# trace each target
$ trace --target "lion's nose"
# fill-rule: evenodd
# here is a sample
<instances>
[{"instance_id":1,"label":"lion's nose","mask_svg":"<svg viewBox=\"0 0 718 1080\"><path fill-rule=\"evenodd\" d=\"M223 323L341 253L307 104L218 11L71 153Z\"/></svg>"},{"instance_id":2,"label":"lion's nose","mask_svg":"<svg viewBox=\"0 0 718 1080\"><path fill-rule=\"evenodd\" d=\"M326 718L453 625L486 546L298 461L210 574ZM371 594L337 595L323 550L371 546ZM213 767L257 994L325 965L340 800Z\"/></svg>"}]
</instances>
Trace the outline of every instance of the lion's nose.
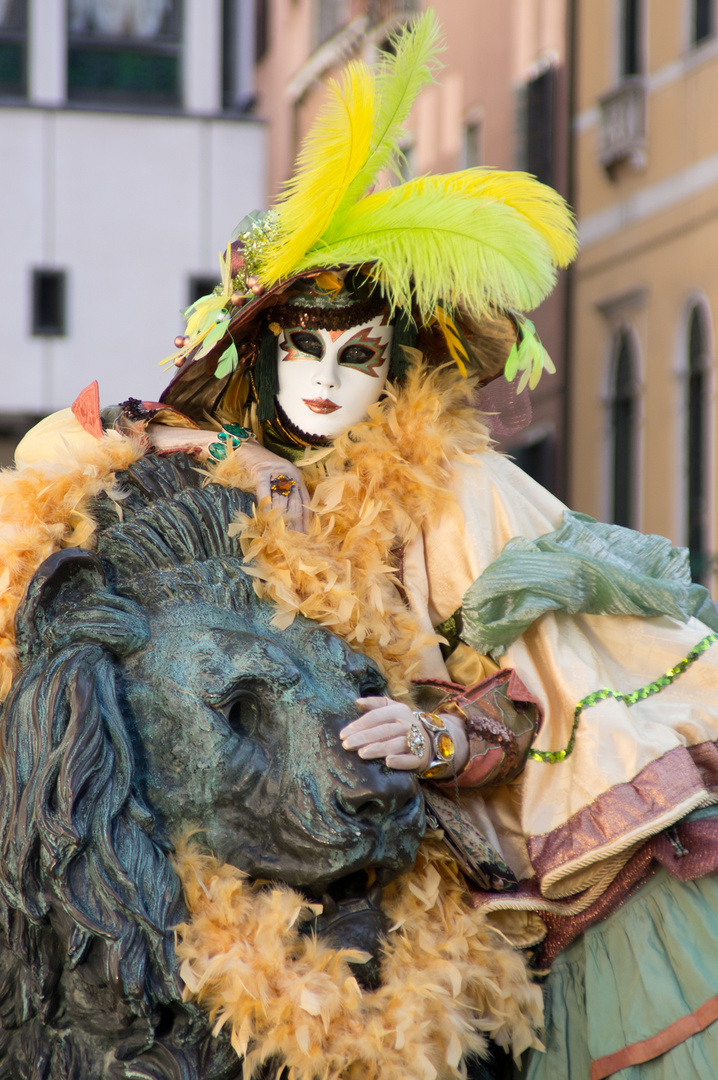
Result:
<instances>
[{"instance_id":1,"label":"lion's nose","mask_svg":"<svg viewBox=\"0 0 718 1080\"><path fill-rule=\"evenodd\" d=\"M400 811L418 796L418 785L414 773L398 771L386 772L377 768L371 783L359 780L356 785L341 789L337 792L337 800L342 809L349 814L359 817L376 819L394 815Z\"/></svg>"}]
</instances>

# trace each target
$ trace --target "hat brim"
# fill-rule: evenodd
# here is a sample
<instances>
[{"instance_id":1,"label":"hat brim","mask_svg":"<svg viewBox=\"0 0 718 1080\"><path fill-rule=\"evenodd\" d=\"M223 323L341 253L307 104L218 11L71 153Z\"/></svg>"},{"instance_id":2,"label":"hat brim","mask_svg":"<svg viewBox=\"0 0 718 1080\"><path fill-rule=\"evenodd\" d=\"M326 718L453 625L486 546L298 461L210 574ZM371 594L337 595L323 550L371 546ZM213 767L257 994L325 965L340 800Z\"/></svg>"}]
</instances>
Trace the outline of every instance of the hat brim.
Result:
<instances>
[{"instance_id":1,"label":"hat brim","mask_svg":"<svg viewBox=\"0 0 718 1080\"><path fill-rule=\"evenodd\" d=\"M177 401L186 399L184 383L191 383L196 391L205 379L212 379L220 396L232 374L216 380L215 374L219 360L231 342L238 344L249 337L267 308L275 304L278 298L299 280L313 279L325 272L326 268L296 274L264 290L260 295L249 298L241 307L237 307L228 320L226 332L208 352L198 357L202 347L201 343L188 353L183 363L160 396L160 401L176 408L181 408Z\"/></svg>"},{"instance_id":2,"label":"hat brim","mask_svg":"<svg viewBox=\"0 0 718 1080\"><path fill-rule=\"evenodd\" d=\"M190 352L160 397L160 402L176 409L200 423L215 412L223 397L225 389L235 373L231 372L219 378L215 376L218 362L232 340L238 347L249 340L256 339L260 330L259 324L267 309L276 306L278 299L298 281L315 279L328 271L344 271L347 267L323 267L293 275L250 299L242 306L235 309L227 324L227 331L208 352L198 357L202 347L200 343ZM494 319L481 319L481 327L471 319L472 330L465 326L466 335L472 343L476 362L470 368L483 385L502 375L510 349L516 338L516 329L508 316L499 315ZM417 346L429 352L435 363L449 363L451 359L439 326L422 328ZM240 366L247 366L242 361L240 352Z\"/></svg>"}]
</instances>

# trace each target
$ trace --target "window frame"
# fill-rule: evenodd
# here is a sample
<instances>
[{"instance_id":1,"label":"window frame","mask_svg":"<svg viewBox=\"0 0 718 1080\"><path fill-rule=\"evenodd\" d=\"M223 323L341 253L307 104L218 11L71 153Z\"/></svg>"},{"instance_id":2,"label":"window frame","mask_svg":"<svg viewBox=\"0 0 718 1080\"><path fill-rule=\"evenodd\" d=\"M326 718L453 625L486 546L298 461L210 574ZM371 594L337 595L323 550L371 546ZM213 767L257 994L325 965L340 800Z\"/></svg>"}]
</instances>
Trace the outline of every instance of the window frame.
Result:
<instances>
[{"instance_id":1,"label":"window frame","mask_svg":"<svg viewBox=\"0 0 718 1080\"><path fill-rule=\"evenodd\" d=\"M68 322L68 274L66 269L46 266L33 267L31 282L31 333L33 337L66 337ZM43 285L53 282L57 293L54 304L57 308L57 319L49 319L42 311L43 304L42 293Z\"/></svg>"},{"instance_id":2,"label":"window frame","mask_svg":"<svg viewBox=\"0 0 718 1080\"><path fill-rule=\"evenodd\" d=\"M546 64L524 83L525 113L525 148L524 153L526 170L542 182L551 186L555 185L556 156L556 133L558 88L557 84L558 72L555 64ZM540 87L544 98L544 116L540 118L549 131L539 131L535 118L538 111L536 99Z\"/></svg>"},{"instance_id":3,"label":"window frame","mask_svg":"<svg viewBox=\"0 0 718 1080\"><path fill-rule=\"evenodd\" d=\"M716 19L715 0L689 0L689 48L693 50L699 48L716 39ZM707 30L698 37L700 10L702 4L704 12L707 17Z\"/></svg>"},{"instance_id":4,"label":"window frame","mask_svg":"<svg viewBox=\"0 0 718 1080\"><path fill-rule=\"evenodd\" d=\"M67 0L67 28L66 51L67 65L66 88L67 101L75 104L113 106L123 109L144 108L181 109L183 94L183 0L172 0L173 7L167 19L169 27L153 37L145 38L128 34L108 34L89 30L75 31L71 29L70 6L71 0ZM169 75L167 89L149 89L141 84L142 76L136 86L122 84L123 69L126 77L134 66L136 72L143 66L148 73L152 59L163 61ZM104 65L107 69L115 68L115 77L119 76L118 85L82 85L82 60L89 61L90 83L92 82L92 67L101 73Z\"/></svg>"},{"instance_id":5,"label":"window frame","mask_svg":"<svg viewBox=\"0 0 718 1080\"><path fill-rule=\"evenodd\" d=\"M314 0L313 23L313 40L315 49L320 47L331 39L349 24L351 17L351 0ZM327 8L333 10L331 19L326 18Z\"/></svg>"},{"instance_id":6,"label":"window frame","mask_svg":"<svg viewBox=\"0 0 718 1080\"><path fill-rule=\"evenodd\" d=\"M641 448L640 444L641 422L641 363L639 342L633 326L626 322L620 322L613 329L611 341L607 403L608 458L607 463L607 500L606 515L609 522L633 529L640 528L641 512ZM627 494L625 502L626 513L619 515L617 482L618 474L619 450L628 446L628 463L624 473ZM623 344L628 348L630 364L629 376L624 383L625 397L620 397L618 383ZM630 425L628 431L621 431L618 426L619 414L622 405L630 406Z\"/></svg>"},{"instance_id":7,"label":"window frame","mask_svg":"<svg viewBox=\"0 0 718 1080\"><path fill-rule=\"evenodd\" d=\"M12 13L14 6L19 10L19 16L15 21L15 25L11 25L7 28L0 27L0 52L4 47L17 52L20 58L20 77L17 83L0 84L0 100L5 99L11 101L27 98L29 86L28 73L28 54L29 0L11 0L11 5L8 10L8 14Z\"/></svg>"},{"instance_id":8,"label":"window frame","mask_svg":"<svg viewBox=\"0 0 718 1080\"><path fill-rule=\"evenodd\" d=\"M680 375L683 389L682 422L680 426L681 449L680 520L683 540L690 553L693 580L708 585L712 574L718 572L715 562L713 526L713 494L714 480L713 451L715 438L712 407L714 387L713 354L713 329L710 309L704 295L693 295L686 305L682 322ZM697 408L700 417L699 454L703 467L701 474L702 483L694 487L695 473L692 462L692 421ZM702 346L694 364L691 338L696 316L700 324L703 338ZM698 401L693 397L695 391Z\"/></svg>"},{"instance_id":9,"label":"window frame","mask_svg":"<svg viewBox=\"0 0 718 1080\"><path fill-rule=\"evenodd\" d=\"M621 83L627 80L639 78L645 75L647 66L646 31L646 8L644 0L617 0L617 30L616 39L618 47L616 56L617 66L617 82ZM635 24L632 35L633 39L631 51L636 62L631 63L629 59L628 18L632 10L635 20Z\"/></svg>"},{"instance_id":10,"label":"window frame","mask_svg":"<svg viewBox=\"0 0 718 1080\"><path fill-rule=\"evenodd\" d=\"M217 286L221 284L216 273L209 272L198 272L190 275L187 282L187 307L189 307L195 302L203 296L210 295Z\"/></svg>"},{"instance_id":11,"label":"window frame","mask_svg":"<svg viewBox=\"0 0 718 1080\"><path fill-rule=\"evenodd\" d=\"M479 167L483 165L485 157L484 151L485 137L485 124L483 110L477 108L469 113L464 117L462 132L462 168ZM474 132L475 155L470 153L470 132ZM474 155L477 160L471 160Z\"/></svg>"}]
</instances>

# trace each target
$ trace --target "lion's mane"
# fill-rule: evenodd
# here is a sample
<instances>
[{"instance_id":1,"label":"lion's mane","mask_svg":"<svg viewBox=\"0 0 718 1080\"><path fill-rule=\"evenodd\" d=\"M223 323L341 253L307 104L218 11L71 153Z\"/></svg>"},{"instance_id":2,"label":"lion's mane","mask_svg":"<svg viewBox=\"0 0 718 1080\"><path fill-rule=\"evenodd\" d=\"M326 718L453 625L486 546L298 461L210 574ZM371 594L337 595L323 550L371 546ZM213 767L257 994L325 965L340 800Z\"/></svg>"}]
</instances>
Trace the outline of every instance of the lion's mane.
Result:
<instances>
[{"instance_id":1,"label":"lion's mane","mask_svg":"<svg viewBox=\"0 0 718 1080\"><path fill-rule=\"evenodd\" d=\"M195 1006L183 1003L172 928L186 916L179 880L169 862L167 838L162 836L137 782L132 741L122 714L118 674L123 659L147 643L149 630L138 587L131 582L138 573L175 580L185 592L219 591L224 604L230 599L229 576L247 604L253 592L241 570L239 544L228 535L228 523L249 504L245 494L214 485L202 491L202 478L183 455L170 460L146 458L119 476L125 492L122 521L118 521L117 503L103 496L92 509L99 526L98 555L74 549L51 556L33 579L16 625L21 672L2 711L0 737L0 1076L36 1080L160 1080L228 1080L242 1069L227 1040L211 1038L205 1019Z\"/></svg>"}]
</instances>

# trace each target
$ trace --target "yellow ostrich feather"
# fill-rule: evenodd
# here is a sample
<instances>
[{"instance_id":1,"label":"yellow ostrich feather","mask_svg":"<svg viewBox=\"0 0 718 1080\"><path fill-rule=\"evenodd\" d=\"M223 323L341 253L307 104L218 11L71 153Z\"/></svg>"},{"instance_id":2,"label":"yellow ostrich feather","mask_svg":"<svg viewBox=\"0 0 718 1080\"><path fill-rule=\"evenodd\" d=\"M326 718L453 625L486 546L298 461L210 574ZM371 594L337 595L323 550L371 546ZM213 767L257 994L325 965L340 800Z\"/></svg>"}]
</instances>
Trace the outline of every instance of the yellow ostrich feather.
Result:
<instances>
[{"instance_id":1,"label":"yellow ostrich feather","mask_svg":"<svg viewBox=\"0 0 718 1080\"><path fill-rule=\"evenodd\" d=\"M443 189L464 194L476 199L488 198L498 200L511 207L535 229L548 243L555 266L564 268L575 258L578 246L574 217L564 200L554 189L540 182L530 175L520 171L504 171L488 168L476 168L457 172L443 176L430 176L408 181L406 187L409 192L419 192L440 185Z\"/></svg>"},{"instance_id":2,"label":"yellow ostrich feather","mask_svg":"<svg viewBox=\"0 0 718 1080\"><path fill-rule=\"evenodd\" d=\"M442 332L450 354L462 376L467 377L468 374L466 364L469 360L468 353L455 324L439 304L435 309L434 317Z\"/></svg>"},{"instance_id":3,"label":"yellow ostrich feather","mask_svg":"<svg viewBox=\"0 0 718 1080\"><path fill-rule=\"evenodd\" d=\"M296 268L298 273L323 263L330 265L373 263L391 304L410 309L413 301L422 322L428 323L441 300L449 313L459 302L478 319L494 307L526 310L537 306L554 285L555 273L551 249L545 237L518 211L498 198L477 198L451 183L451 177L434 177L371 194L334 218L322 239L322 245L307 253Z\"/></svg>"},{"instance_id":4,"label":"yellow ostrich feather","mask_svg":"<svg viewBox=\"0 0 718 1080\"><path fill-rule=\"evenodd\" d=\"M410 30L404 29L391 38L395 53L384 52L375 74L376 98L375 116L368 156L349 187L341 205L348 206L364 195L382 171L388 169L400 177L400 166L403 156L400 147L400 139L406 134L403 126L421 89L432 81L438 67L437 54L443 51L438 20L434 11L430 9L414 21Z\"/></svg>"},{"instance_id":5,"label":"yellow ostrich feather","mask_svg":"<svg viewBox=\"0 0 718 1080\"><path fill-rule=\"evenodd\" d=\"M329 102L313 125L303 144L298 160L298 173L288 182L285 192L274 209L280 237L268 243L263 250L260 277L265 284L270 285L293 273L297 264L306 251L319 240L342 200L348 187L367 158L372 134L374 114L374 82L370 71L365 64L356 61L349 64L341 83L331 80L328 85Z\"/></svg>"}]
</instances>

